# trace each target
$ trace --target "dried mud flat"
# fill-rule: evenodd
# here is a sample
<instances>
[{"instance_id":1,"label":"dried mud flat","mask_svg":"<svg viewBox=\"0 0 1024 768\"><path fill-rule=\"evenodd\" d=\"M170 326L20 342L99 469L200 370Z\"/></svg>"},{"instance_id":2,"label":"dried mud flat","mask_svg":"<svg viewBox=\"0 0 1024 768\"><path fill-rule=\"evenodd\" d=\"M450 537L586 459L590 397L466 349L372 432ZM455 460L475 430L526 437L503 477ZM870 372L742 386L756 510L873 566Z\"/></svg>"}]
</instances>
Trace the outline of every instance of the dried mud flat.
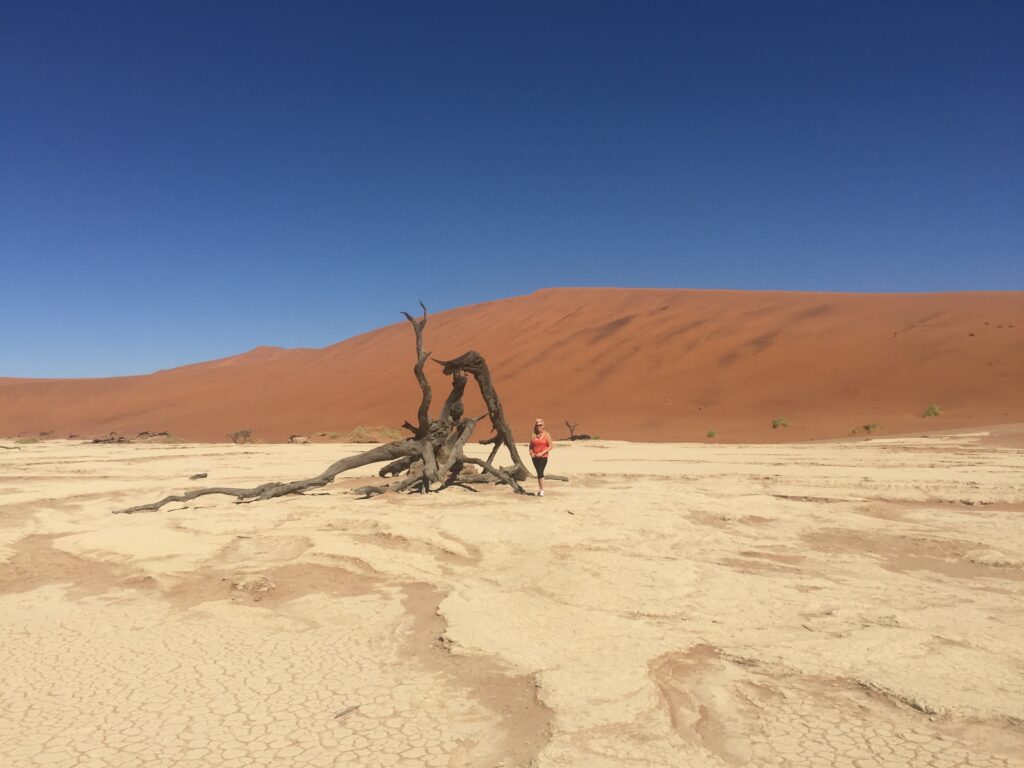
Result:
<instances>
[{"instance_id":1,"label":"dried mud flat","mask_svg":"<svg viewBox=\"0 0 1024 768\"><path fill-rule=\"evenodd\" d=\"M189 475L208 472L207 484L242 485L311 475L356 446L86 445L51 441L0 452L0 761L5 766L550 766L1024 766L1024 451L982 433L827 444L707 446L596 442L557 446L551 464L573 477L541 498L518 498L501 489L362 500L344 492L366 478L346 478L318 493L243 506L215 496L153 514L111 516L109 511L190 487Z\"/></svg>"}]
</instances>

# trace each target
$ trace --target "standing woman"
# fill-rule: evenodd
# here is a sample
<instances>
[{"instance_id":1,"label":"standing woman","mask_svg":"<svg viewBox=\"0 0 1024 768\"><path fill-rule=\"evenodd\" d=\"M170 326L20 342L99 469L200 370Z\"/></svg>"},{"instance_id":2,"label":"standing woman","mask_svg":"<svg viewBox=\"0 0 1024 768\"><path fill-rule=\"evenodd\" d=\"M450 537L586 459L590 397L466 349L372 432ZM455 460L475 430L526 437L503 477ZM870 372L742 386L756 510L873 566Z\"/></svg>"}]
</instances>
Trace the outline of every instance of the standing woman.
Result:
<instances>
[{"instance_id":1,"label":"standing woman","mask_svg":"<svg viewBox=\"0 0 1024 768\"><path fill-rule=\"evenodd\" d=\"M539 489L539 496L544 497L544 475L549 453L553 444L551 437L545 430L543 419L538 418L535 422L533 433L530 443L530 452L538 479Z\"/></svg>"}]
</instances>

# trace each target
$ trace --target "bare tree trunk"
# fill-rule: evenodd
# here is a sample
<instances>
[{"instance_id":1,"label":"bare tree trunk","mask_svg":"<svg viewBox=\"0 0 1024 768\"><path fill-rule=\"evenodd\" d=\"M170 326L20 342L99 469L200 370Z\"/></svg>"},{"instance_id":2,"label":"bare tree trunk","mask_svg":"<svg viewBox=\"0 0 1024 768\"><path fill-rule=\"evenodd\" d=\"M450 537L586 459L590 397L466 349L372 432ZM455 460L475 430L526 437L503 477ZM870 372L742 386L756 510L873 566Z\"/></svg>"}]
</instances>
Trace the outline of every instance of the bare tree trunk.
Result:
<instances>
[{"instance_id":1,"label":"bare tree trunk","mask_svg":"<svg viewBox=\"0 0 1024 768\"><path fill-rule=\"evenodd\" d=\"M488 415L497 434L483 443L494 444L495 448L492 452L488 463L492 462L500 445L504 445L509 451L515 466L515 477L521 480L531 476L519 455L512 433L505 419L501 402L493 386L489 370L483 357L475 351L470 351L450 361L438 361L446 374L456 374L456 372L469 372L477 382L482 396L488 408Z\"/></svg>"},{"instance_id":2,"label":"bare tree trunk","mask_svg":"<svg viewBox=\"0 0 1024 768\"><path fill-rule=\"evenodd\" d=\"M413 318L409 313L402 313L412 325L415 333L417 361L414 367L414 374L422 392L421 402L418 411L418 421L415 435L418 440L425 437L430 428L431 422L429 416L429 409L432 397L432 391L423 370L424 364L429 357L429 352L424 351L422 333L427 321L427 309L421 302L423 313L420 319Z\"/></svg>"}]
</instances>

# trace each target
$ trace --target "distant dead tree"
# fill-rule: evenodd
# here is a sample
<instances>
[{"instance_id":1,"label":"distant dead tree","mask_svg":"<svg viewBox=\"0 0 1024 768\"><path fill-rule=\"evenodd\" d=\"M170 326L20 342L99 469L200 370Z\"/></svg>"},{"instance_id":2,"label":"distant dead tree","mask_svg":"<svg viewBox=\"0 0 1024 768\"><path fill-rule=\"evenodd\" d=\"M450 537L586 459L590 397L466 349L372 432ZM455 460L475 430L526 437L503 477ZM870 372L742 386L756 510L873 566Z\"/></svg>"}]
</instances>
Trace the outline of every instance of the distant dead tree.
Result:
<instances>
[{"instance_id":1,"label":"distant dead tree","mask_svg":"<svg viewBox=\"0 0 1024 768\"><path fill-rule=\"evenodd\" d=\"M583 440L588 440L592 437L588 434L582 434L577 435L575 432L579 422L570 423L567 419L565 422L570 431L570 441Z\"/></svg>"},{"instance_id":2,"label":"distant dead tree","mask_svg":"<svg viewBox=\"0 0 1024 768\"><path fill-rule=\"evenodd\" d=\"M252 430L248 429L244 429L235 432L228 435L231 440L234 444L242 444L251 442Z\"/></svg>"},{"instance_id":3,"label":"distant dead tree","mask_svg":"<svg viewBox=\"0 0 1024 768\"><path fill-rule=\"evenodd\" d=\"M325 486L341 473L366 465L389 461L378 473L381 478L394 477L393 482L365 486L355 490L365 498L391 492L433 492L456 486L474 490L470 485L485 482L509 485L516 494L526 494L520 483L531 476L519 454L484 358L473 350L451 360L439 361L445 375L451 376L451 389L437 419L430 418L432 391L423 369L430 355L423 347L423 330L427 322L427 308L421 302L422 316L418 318L402 312L414 329L417 357L413 371L422 394L415 423L405 422L402 426L413 434L410 438L391 442L335 462L315 477L287 482L271 482L252 488L211 487L168 496L156 502L115 511L120 514L154 511L171 502L187 502L204 495L219 494L236 497L238 504L266 500ZM484 415L468 418L464 416L463 396L468 376L473 377L483 398L494 434L480 443L493 446L486 461L465 455L464 447ZM506 467L495 467L494 460L502 445L507 448L513 464ZM547 476L552 479L566 480L565 476Z\"/></svg>"}]
</instances>

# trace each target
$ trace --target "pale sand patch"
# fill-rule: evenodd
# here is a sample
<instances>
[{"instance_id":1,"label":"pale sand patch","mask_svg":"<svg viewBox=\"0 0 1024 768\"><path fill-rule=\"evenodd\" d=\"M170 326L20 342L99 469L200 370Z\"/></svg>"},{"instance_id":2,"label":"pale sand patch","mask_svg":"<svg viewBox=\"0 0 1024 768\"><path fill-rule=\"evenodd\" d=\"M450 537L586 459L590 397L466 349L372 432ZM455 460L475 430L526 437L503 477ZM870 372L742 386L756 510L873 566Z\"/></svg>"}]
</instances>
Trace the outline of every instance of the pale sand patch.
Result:
<instances>
[{"instance_id":1,"label":"pale sand patch","mask_svg":"<svg viewBox=\"0 0 1024 768\"><path fill-rule=\"evenodd\" d=\"M215 496L153 514L111 516L109 511L201 484L240 485L309 476L362 446L87 445L49 441L0 455L0 680L0 764L7 766L623 766L1010 766L1024 762L1024 517L1024 455L977 434L810 445L558 444L551 470L572 475L571 484L551 483L545 499L492 490L360 500L344 491L362 480L341 479L322 493L242 506Z\"/></svg>"}]
</instances>

